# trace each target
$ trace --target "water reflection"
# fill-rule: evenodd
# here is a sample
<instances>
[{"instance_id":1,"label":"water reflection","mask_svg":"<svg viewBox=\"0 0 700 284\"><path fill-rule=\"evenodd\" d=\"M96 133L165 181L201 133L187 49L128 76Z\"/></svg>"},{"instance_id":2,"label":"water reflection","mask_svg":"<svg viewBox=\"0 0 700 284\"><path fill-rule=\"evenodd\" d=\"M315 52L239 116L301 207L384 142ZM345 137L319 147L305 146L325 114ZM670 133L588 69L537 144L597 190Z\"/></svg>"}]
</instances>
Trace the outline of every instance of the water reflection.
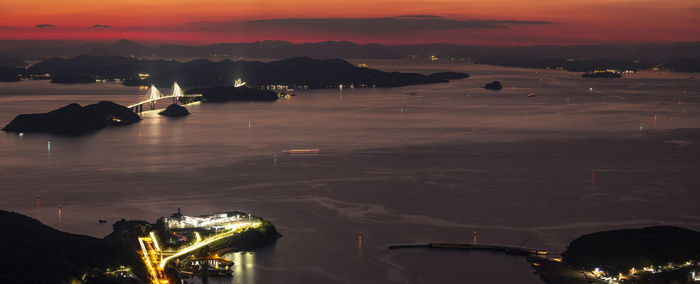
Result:
<instances>
[{"instance_id":1,"label":"water reflection","mask_svg":"<svg viewBox=\"0 0 700 284\"><path fill-rule=\"evenodd\" d=\"M363 244L362 242L363 234L361 230L358 235L358 255L361 259L363 256Z\"/></svg>"},{"instance_id":2,"label":"water reflection","mask_svg":"<svg viewBox=\"0 0 700 284\"><path fill-rule=\"evenodd\" d=\"M214 277L212 276L204 278L195 277L183 279L184 283L191 284L236 284L245 284L256 283L256 267L255 263L256 259L255 253L251 252L232 252L234 253L229 253L222 256L224 258L234 262L233 271L233 275L228 277Z\"/></svg>"},{"instance_id":3,"label":"water reflection","mask_svg":"<svg viewBox=\"0 0 700 284\"><path fill-rule=\"evenodd\" d=\"M38 192L36 195L36 218L37 220L41 220L40 200L40 195Z\"/></svg>"},{"instance_id":4,"label":"water reflection","mask_svg":"<svg viewBox=\"0 0 700 284\"><path fill-rule=\"evenodd\" d=\"M240 284L255 283L255 254L252 252L235 252L224 255L223 257L230 260L234 262L233 273L233 283Z\"/></svg>"}]
</instances>

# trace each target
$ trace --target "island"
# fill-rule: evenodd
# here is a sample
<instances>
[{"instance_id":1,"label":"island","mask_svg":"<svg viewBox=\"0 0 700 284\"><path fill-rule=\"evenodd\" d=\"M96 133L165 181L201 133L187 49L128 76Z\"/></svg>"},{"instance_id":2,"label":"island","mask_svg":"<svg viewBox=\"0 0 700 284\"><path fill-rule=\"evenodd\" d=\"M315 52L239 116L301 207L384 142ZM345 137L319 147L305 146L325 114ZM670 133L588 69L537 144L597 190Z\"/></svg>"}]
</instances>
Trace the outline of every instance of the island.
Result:
<instances>
[{"instance_id":1,"label":"island","mask_svg":"<svg viewBox=\"0 0 700 284\"><path fill-rule=\"evenodd\" d=\"M693 275L692 271L697 271L700 267L700 232L673 226L657 226L635 229L626 229L598 232L581 236L571 242L562 254L562 258L531 258L533 266L547 283L590 283L591 279L606 283L618 283L622 281L626 283L689 283L689 278L696 277L695 281L700 280L700 275Z\"/></svg>"},{"instance_id":2,"label":"island","mask_svg":"<svg viewBox=\"0 0 700 284\"><path fill-rule=\"evenodd\" d=\"M158 113L160 115L170 117L181 117L186 116L190 114L188 110L184 107L176 104L171 104L164 110Z\"/></svg>"},{"instance_id":3,"label":"island","mask_svg":"<svg viewBox=\"0 0 700 284\"><path fill-rule=\"evenodd\" d=\"M38 132L54 134L71 135L80 135L96 131L109 126L123 126L141 121L141 117L126 107L107 101L100 101L99 103L88 105L82 108L79 104L73 103L47 113L27 114L21 114L17 116L7 125L2 130L8 132Z\"/></svg>"},{"instance_id":4,"label":"island","mask_svg":"<svg viewBox=\"0 0 700 284\"><path fill-rule=\"evenodd\" d=\"M155 85L159 87L170 86L175 82L191 88L234 85L235 80L240 78L255 89L266 89L271 86L286 86L297 89L337 88L341 85L360 87L396 87L420 84L443 83L453 79L467 78L468 74L452 72L442 72L429 75L414 73L386 72L374 69L358 67L342 59L314 59L306 57L297 57L268 62L252 61L234 61L227 59L215 62L204 59L199 59L186 62L180 62L172 60L148 60L119 56L91 56L82 55L71 58L49 58L31 66L19 75L29 78L48 74L53 80L59 74L71 74L75 76L89 76L97 80L123 80L124 85L141 86Z\"/></svg>"},{"instance_id":5,"label":"island","mask_svg":"<svg viewBox=\"0 0 700 284\"><path fill-rule=\"evenodd\" d=\"M502 86L500 82L498 81L494 81L490 83L487 83L484 87L485 89L496 90L501 90L502 88Z\"/></svg>"}]
</instances>

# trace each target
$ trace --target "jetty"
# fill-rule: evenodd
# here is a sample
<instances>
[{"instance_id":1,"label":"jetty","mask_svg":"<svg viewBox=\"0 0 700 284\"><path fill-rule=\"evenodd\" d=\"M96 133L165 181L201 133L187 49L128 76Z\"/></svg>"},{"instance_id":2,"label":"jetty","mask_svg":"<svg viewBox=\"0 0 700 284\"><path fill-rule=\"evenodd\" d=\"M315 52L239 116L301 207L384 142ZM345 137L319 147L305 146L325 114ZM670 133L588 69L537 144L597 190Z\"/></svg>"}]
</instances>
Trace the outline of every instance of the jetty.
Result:
<instances>
[{"instance_id":1,"label":"jetty","mask_svg":"<svg viewBox=\"0 0 700 284\"><path fill-rule=\"evenodd\" d=\"M529 256L538 255L540 256L548 254L548 251L544 250L528 248L509 246L502 245L480 244L458 243L442 243L436 242L434 243L423 243L401 244L392 244L388 245L388 249L422 248L437 249L451 249L474 250L480 250L499 251L507 254Z\"/></svg>"}]
</instances>

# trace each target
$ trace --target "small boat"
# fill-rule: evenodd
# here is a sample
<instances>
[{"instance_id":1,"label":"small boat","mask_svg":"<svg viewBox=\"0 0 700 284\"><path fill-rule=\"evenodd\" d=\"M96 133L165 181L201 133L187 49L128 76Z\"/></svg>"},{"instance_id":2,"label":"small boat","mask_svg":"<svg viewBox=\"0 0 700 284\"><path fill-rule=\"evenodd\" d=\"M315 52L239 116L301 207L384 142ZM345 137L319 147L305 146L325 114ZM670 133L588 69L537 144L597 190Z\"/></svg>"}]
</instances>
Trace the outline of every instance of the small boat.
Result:
<instances>
[{"instance_id":1,"label":"small boat","mask_svg":"<svg viewBox=\"0 0 700 284\"><path fill-rule=\"evenodd\" d=\"M101 219L100 218L99 223L106 223L107 221L103 219Z\"/></svg>"},{"instance_id":2,"label":"small boat","mask_svg":"<svg viewBox=\"0 0 700 284\"><path fill-rule=\"evenodd\" d=\"M319 154L321 150L317 149L291 149L289 150L282 150L282 152L287 152L291 154Z\"/></svg>"},{"instance_id":3,"label":"small boat","mask_svg":"<svg viewBox=\"0 0 700 284\"><path fill-rule=\"evenodd\" d=\"M534 97L535 95L535 93L532 93L528 94L528 97Z\"/></svg>"}]
</instances>

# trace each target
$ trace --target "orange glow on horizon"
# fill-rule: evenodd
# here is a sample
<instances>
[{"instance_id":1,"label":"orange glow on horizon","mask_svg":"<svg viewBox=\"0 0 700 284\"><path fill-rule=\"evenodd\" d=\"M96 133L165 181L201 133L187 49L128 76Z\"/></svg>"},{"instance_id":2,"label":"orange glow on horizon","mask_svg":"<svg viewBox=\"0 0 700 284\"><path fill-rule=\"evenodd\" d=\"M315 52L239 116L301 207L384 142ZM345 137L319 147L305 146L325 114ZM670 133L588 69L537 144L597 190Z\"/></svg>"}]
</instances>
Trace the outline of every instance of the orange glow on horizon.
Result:
<instances>
[{"instance_id":1,"label":"orange glow on horizon","mask_svg":"<svg viewBox=\"0 0 700 284\"><path fill-rule=\"evenodd\" d=\"M506 44L630 42L677 41L700 41L700 2L693 0L655 0L641 1L631 0L549 1L539 0L525 1L509 0L475 1L444 0L432 1L358 0L295 1L273 0L264 1L254 0L227 1L223 0L157 0L153 1L125 0L107 2L87 0L45 1L3 1L0 6L3 15L0 19L0 39L71 39L114 40L122 38L145 40L199 43L234 42L274 39L302 42L329 40L349 40L362 43L372 42L401 43L440 42ZM393 35L336 34L305 30L285 30L247 31L233 26L230 30L208 31L188 28L187 23L200 22L238 22L250 20L286 18L368 18L393 17L401 15L435 15L458 20L479 19L492 20L547 21L555 24L543 26L510 26L506 29L435 30ZM496 37L518 37L506 40L482 38L489 35ZM111 28L97 29L92 25L109 25ZM38 28L38 24L48 24L54 27Z\"/></svg>"}]
</instances>

